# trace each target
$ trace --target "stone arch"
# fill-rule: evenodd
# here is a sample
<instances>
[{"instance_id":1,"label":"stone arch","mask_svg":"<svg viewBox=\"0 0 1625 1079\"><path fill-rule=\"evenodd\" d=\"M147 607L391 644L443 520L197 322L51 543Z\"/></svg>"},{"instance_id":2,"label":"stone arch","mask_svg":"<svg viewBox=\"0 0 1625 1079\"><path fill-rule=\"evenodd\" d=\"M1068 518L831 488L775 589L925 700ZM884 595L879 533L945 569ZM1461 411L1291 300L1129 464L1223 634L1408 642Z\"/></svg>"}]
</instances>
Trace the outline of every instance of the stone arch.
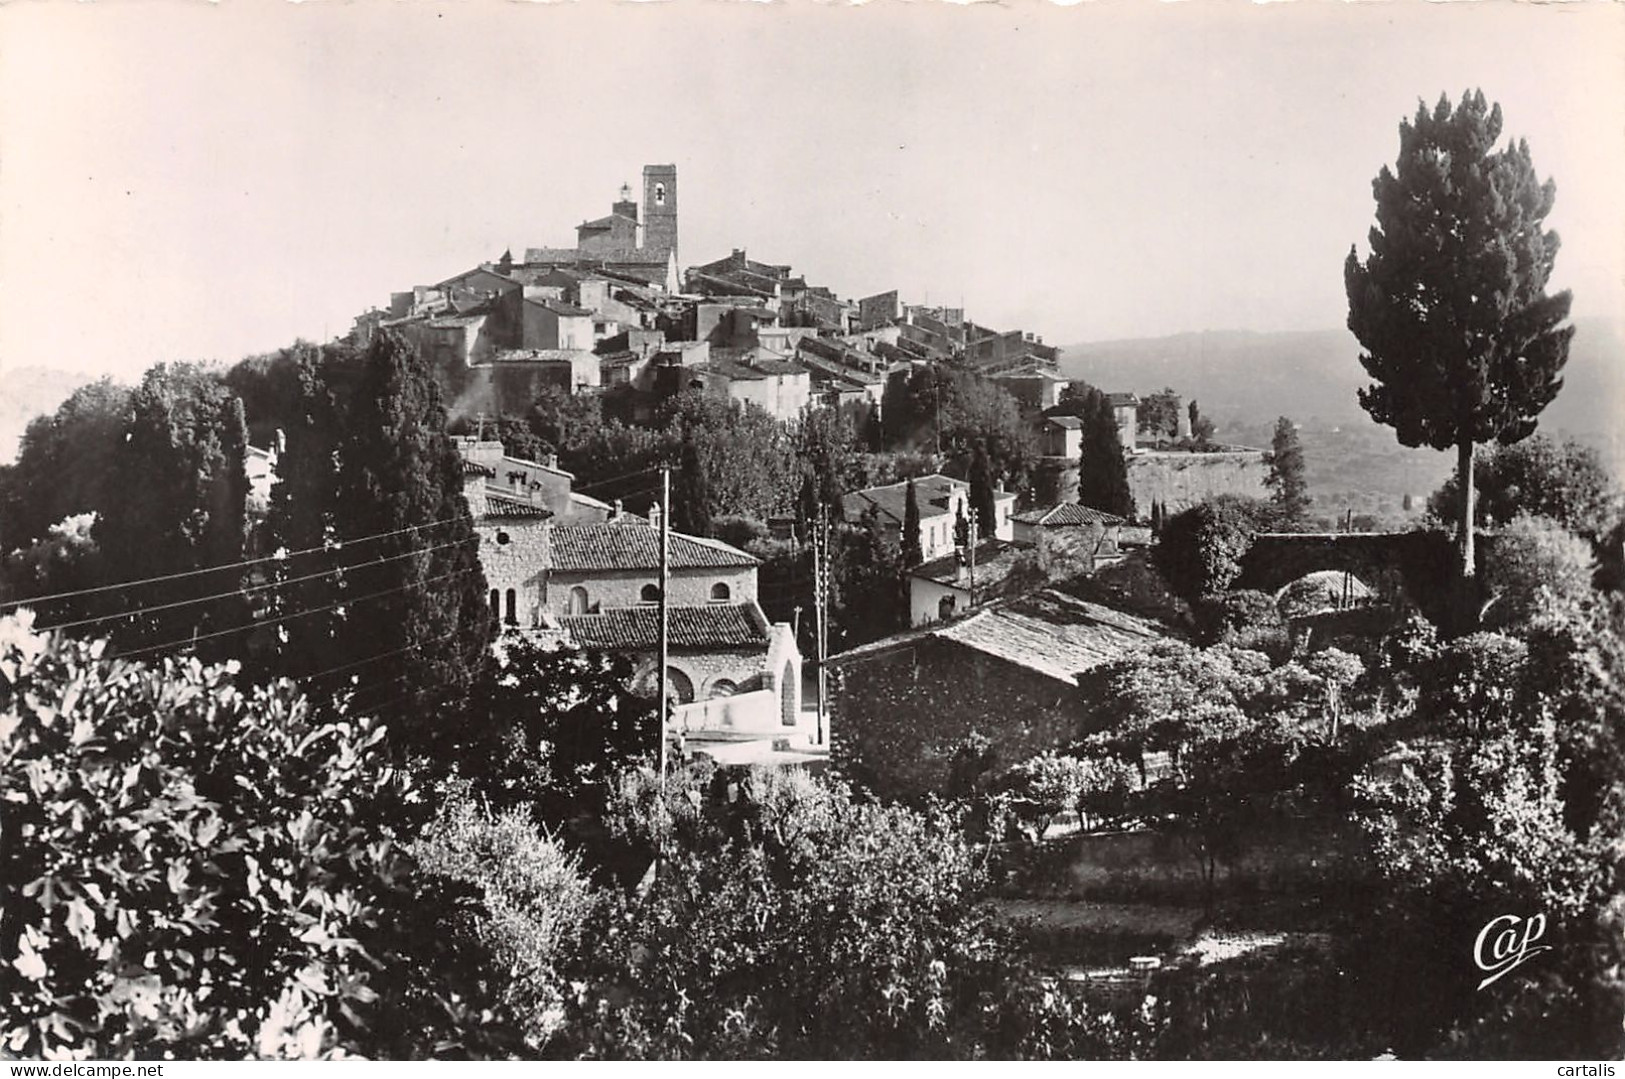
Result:
<instances>
[{"instance_id":1,"label":"stone arch","mask_svg":"<svg viewBox=\"0 0 1625 1079\"><path fill-rule=\"evenodd\" d=\"M1276 594L1296 580L1318 571L1348 572L1370 588L1377 603L1398 608L1413 607L1437 622L1448 608L1454 561L1453 543L1443 532L1416 531L1399 533L1258 533L1241 561L1241 571L1230 588L1256 590Z\"/></svg>"},{"instance_id":2,"label":"stone arch","mask_svg":"<svg viewBox=\"0 0 1625 1079\"><path fill-rule=\"evenodd\" d=\"M736 695L739 690L735 682L727 678L717 678L712 683L707 694L707 699L721 699Z\"/></svg>"},{"instance_id":3,"label":"stone arch","mask_svg":"<svg viewBox=\"0 0 1625 1079\"><path fill-rule=\"evenodd\" d=\"M590 598L587 590L584 586L578 585L571 588L568 595L567 606L568 613L574 615L583 615L590 612Z\"/></svg>"},{"instance_id":4,"label":"stone arch","mask_svg":"<svg viewBox=\"0 0 1625 1079\"><path fill-rule=\"evenodd\" d=\"M687 673L676 666L670 664L666 667L668 684L667 688L668 700L677 705L693 703L696 699L694 681ZM658 693L658 665L650 661L633 681L633 690L640 696L647 698L655 698Z\"/></svg>"}]
</instances>

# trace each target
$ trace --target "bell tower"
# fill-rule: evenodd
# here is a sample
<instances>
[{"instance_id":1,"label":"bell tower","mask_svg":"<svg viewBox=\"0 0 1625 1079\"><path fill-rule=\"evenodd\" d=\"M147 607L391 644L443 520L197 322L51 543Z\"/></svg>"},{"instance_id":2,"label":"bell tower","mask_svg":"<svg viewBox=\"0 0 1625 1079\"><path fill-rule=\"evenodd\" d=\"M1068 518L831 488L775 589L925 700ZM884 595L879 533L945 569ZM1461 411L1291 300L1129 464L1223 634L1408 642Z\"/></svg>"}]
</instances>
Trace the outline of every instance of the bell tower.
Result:
<instances>
[{"instance_id":1,"label":"bell tower","mask_svg":"<svg viewBox=\"0 0 1625 1079\"><path fill-rule=\"evenodd\" d=\"M664 257L675 253L678 247L677 188L676 165L644 165L643 236L643 251Z\"/></svg>"}]
</instances>

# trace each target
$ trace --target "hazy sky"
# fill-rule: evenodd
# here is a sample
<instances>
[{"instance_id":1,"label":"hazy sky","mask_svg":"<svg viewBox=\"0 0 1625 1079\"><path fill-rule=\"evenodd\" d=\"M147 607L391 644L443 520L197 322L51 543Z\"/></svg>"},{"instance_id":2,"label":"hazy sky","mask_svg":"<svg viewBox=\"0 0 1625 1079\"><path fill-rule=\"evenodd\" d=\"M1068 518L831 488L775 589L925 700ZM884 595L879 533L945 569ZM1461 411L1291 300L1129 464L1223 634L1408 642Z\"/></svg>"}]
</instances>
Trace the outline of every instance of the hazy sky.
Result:
<instances>
[{"instance_id":1,"label":"hazy sky","mask_svg":"<svg viewBox=\"0 0 1625 1079\"><path fill-rule=\"evenodd\" d=\"M1310 329L1343 323L1342 257L1372 224L1371 178L1397 151L1397 123L1425 100L1479 85L1505 108L1508 134L1527 137L1538 169L1557 180L1558 284L1575 289L1575 315L1625 313L1625 4L1392 3L1097 3L1063 8L1029 0L1008 5L744 3L446 3L110 2L0 6L0 370L35 364L130 377L159 359L226 359L344 331L353 316L399 289L444 278L512 247L573 244L573 225L600 214L646 161L678 164L682 263L711 261L739 245L851 297L896 287L907 301L962 302L979 322L1038 331L1052 344L1213 328Z\"/></svg>"}]
</instances>

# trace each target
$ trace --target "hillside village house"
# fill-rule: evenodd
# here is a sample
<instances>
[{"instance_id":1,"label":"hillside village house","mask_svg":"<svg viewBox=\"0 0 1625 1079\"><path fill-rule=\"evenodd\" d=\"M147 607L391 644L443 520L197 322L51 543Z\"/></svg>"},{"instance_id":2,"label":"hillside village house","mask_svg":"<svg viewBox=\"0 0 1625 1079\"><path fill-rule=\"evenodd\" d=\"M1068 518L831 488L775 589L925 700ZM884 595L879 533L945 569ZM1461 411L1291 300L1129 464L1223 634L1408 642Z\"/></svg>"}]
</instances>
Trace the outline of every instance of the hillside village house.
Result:
<instances>
[{"instance_id":1,"label":"hillside village house","mask_svg":"<svg viewBox=\"0 0 1625 1079\"><path fill-rule=\"evenodd\" d=\"M974 734L989 738L995 767L1004 768L1078 738L1090 721L1105 667L1167 638L1159 625L1049 588L1028 596L994 603L964 618L907 631L834 656L827 662L831 677L831 762L837 770L860 780L884 797L915 797L946 792L956 751Z\"/></svg>"},{"instance_id":2,"label":"hillside village house","mask_svg":"<svg viewBox=\"0 0 1625 1079\"><path fill-rule=\"evenodd\" d=\"M547 641L626 655L633 663L632 688L653 695L658 684L659 510L644 519L572 491L573 476L548 464L503 456L500 443L461 439L467 497L480 541L479 553L493 612L508 630L534 634ZM757 602L757 558L719 541L671 532L668 541L668 685L674 704L673 725L698 740L810 734L801 724L801 659L790 625L770 623Z\"/></svg>"},{"instance_id":3,"label":"hillside village house","mask_svg":"<svg viewBox=\"0 0 1625 1079\"><path fill-rule=\"evenodd\" d=\"M1020 544L1036 547L1045 536L1063 541L1070 550L1087 551L1095 561L1113 559L1120 554L1121 530L1127 522L1121 517L1073 502L1068 502L1049 507L1034 508L1015 515L1012 519L1014 541Z\"/></svg>"},{"instance_id":4,"label":"hillside village house","mask_svg":"<svg viewBox=\"0 0 1625 1079\"><path fill-rule=\"evenodd\" d=\"M978 543L972 559L970 551L958 551L924 563L909 572L910 625L918 627L932 622L945 621L967 612L976 605L1005 595L1007 589L1018 584L1016 573L1025 549L1001 540L994 539Z\"/></svg>"},{"instance_id":5,"label":"hillside village house","mask_svg":"<svg viewBox=\"0 0 1625 1079\"><path fill-rule=\"evenodd\" d=\"M967 482L938 474L913 479L920 516L920 547L925 560L930 561L954 552L956 523L971 516L970 488ZM889 537L901 543L901 531L905 521L908 481L850 492L842 500L847 522L859 522L871 508L876 510ZM991 531L992 538L1008 541L1013 539L1012 519L1016 494L995 490L994 501L997 519ZM982 522L982 534L989 534L987 523Z\"/></svg>"}]
</instances>

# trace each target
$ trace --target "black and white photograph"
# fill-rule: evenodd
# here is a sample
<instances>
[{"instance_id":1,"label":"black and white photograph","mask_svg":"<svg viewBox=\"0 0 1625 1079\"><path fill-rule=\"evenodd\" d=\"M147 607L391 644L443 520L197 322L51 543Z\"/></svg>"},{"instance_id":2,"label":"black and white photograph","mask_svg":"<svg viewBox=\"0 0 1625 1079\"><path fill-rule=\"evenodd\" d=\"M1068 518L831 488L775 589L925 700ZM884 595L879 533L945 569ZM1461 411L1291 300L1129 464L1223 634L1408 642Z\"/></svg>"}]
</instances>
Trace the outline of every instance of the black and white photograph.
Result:
<instances>
[{"instance_id":1,"label":"black and white photograph","mask_svg":"<svg viewBox=\"0 0 1625 1079\"><path fill-rule=\"evenodd\" d=\"M1625 1041L1625 2L1568 2L576 0L15 0L0 6L0 1076L186 1077L197 1061L1092 1061L1541 1061L1529 1075L1620 1079Z\"/></svg>"}]
</instances>

